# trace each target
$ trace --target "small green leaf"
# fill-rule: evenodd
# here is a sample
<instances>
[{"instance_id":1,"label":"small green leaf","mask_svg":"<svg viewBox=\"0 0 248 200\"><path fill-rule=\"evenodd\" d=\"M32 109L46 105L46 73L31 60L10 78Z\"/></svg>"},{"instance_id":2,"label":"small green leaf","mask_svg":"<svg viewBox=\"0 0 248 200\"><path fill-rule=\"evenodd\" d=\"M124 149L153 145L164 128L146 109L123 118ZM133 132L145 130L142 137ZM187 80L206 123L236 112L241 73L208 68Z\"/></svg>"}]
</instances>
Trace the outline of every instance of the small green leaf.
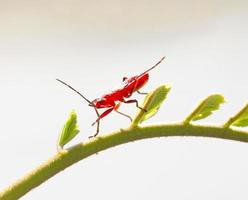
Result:
<instances>
[{"instance_id":1,"label":"small green leaf","mask_svg":"<svg viewBox=\"0 0 248 200\"><path fill-rule=\"evenodd\" d=\"M132 123L133 126L137 125L142 122L150 118L156 114L163 102L166 98L169 91L170 91L171 87L167 85L162 85L153 91L148 94L147 95L142 106L146 111L146 112L143 110L139 110L137 114Z\"/></svg>"},{"instance_id":2,"label":"small green leaf","mask_svg":"<svg viewBox=\"0 0 248 200\"><path fill-rule=\"evenodd\" d=\"M239 127L244 127L248 126L248 103L237 115L232 118L233 119L235 120L229 125L231 125Z\"/></svg>"},{"instance_id":3,"label":"small green leaf","mask_svg":"<svg viewBox=\"0 0 248 200\"><path fill-rule=\"evenodd\" d=\"M77 124L77 116L75 112L73 111L72 111L63 128L59 136L58 141L58 148L59 146L62 150L63 148L64 144L65 145L75 137L79 132L79 130Z\"/></svg>"},{"instance_id":4,"label":"small green leaf","mask_svg":"<svg viewBox=\"0 0 248 200\"><path fill-rule=\"evenodd\" d=\"M244 127L248 126L248 114L245 119L239 120L232 124L234 126L240 127Z\"/></svg>"},{"instance_id":5,"label":"small green leaf","mask_svg":"<svg viewBox=\"0 0 248 200\"><path fill-rule=\"evenodd\" d=\"M195 121L206 118L207 117L211 115L213 111L218 110L220 106L220 104L225 103L225 100L223 96L219 94L213 94L215 95L211 95L202 101L198 107L185 119L184 123L188 123L191 121Z\"/></svg>"}]
</instances>

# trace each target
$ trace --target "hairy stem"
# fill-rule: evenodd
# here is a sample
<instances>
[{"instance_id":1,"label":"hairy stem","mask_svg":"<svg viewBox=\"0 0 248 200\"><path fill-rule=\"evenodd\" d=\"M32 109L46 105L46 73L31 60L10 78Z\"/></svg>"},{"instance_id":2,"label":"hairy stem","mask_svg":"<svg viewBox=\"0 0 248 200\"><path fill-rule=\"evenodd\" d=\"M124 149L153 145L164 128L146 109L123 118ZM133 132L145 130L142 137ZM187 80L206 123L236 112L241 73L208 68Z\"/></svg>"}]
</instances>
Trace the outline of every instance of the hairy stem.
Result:
<instances>
[{"instance_id":1,"label":"hairy stem","mask_svg":"<svg viewBox=\"0 0 248 200\"><path fill-rule=\"evenodd\" d=\"M115 146L133 141L139 140L147 138L161 137L176 136L196 136L209 137L233 140L237 141L248 142L248 132L245 132L222 127L212 126L199 126L187 124L170 124L166 125L156 125L141 127L133 127L126 129L122 129L103 136L100 136L74 146L55 155L50 159L8 187L0 193L0 200L14 200L20 198L32 189L38 186L56 174L68 167L79 161L96 153Z\"/></svg>"}]
</instances>

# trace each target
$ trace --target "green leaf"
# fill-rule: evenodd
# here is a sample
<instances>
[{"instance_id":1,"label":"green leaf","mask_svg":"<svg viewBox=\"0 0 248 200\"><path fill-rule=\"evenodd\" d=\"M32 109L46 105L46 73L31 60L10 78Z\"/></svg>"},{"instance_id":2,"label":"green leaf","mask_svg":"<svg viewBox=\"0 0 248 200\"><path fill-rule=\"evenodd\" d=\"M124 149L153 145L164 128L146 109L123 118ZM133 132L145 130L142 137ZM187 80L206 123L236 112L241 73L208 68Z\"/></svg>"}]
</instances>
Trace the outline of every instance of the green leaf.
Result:
<instances>
[{"instance_id":1,"label":"green leaf","mask_svg":"<svg viewBox=\"0 0 248 200\"><path fill-rule=\"evenodd\" d=\"M210 116L213 112L214 111L219 109L220 105L220 104L225 103L225 100L223 96L219 94L213 94L215 95L211 95L202 101L198 107L185 119L184 123L188 123L191 121L195 121L206 118L206 117Z\"/></svg>"},{"instance_id":2,"label":"green leaf","mask_svg":"<svg viewBox=\"0 0 248 200\"><path fill-rule=\"evenodd\" d=\"M167 85L162 85L153 91L148 94L147 95L142 106L146 111L146 112L143 110L139 110L137 114L132 123L132 125L137 125L142 122L150 118L156 114L163 102L166 98L169 91L170 91L171 87Z\"/></svg>"},{"instance_id":3,"label":"green leaf","mask_svg":"<svg viewBox=\"0 0 248 200\"><path fill-rule=\"evenodd\" d=\"M75 137L79 132L79 130L77 124L77 116L75 112L73 111L72 111L64 126L59 136L58 141L58 148L59 146L62 150L64 145L65 145Z\"/></svg>"},{"instance_id":4,"label":"green leaf","mask_svg":"<svg viewBox=\"0 0 248 200\"><path fill-rule=\"evenodd\" d=\"M231 125L239 127L244 127L248 126L248 104L232 119L235 119L233 123Z\"/></svg>"}]
</instances>

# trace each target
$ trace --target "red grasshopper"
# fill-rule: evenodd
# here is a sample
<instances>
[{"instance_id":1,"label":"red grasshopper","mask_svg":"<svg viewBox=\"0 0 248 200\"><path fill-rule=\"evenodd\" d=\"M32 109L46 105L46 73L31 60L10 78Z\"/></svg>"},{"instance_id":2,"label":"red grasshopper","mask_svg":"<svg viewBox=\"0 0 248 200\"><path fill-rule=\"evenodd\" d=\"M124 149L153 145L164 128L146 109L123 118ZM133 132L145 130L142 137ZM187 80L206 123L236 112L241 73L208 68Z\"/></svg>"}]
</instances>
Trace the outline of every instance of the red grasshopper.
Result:
<instances>
[{"instance_id":1,"label":"red grasshopper","mask_svg":"<svg viewBox=\"0 0 248 200\"><path fill-rule=\"evenodd\" d=\"M126 100L126 98L129 98L134 92L138 92L140 94L147 94L139 92L139 89L143 87L147 82L149 78L149 76L148 72L153 69L163 61L165 57L162 58L162 59L153 66L144 72L139 75L134 76L130 78L124 77L123 80L124 85L122 88L115 90L108 94L103 95L103 96L92 101L89 100L79 92L69 85L59 79L55 79L65 85L77 93L90 104L88 105L91 106L95 109L95 111L98 117L96 121L91 125L93 126L96 122L97 124L97 128L96 133L92 136L90 137L96 137L99 132L100 119L101 119L106 116L113 111L113 110L122 115L129 118L132 121L131 117L123 113L118 111L118 107L119 108L121 103L135 103L138 108L142 110L147 111L138 105L138 101L136 99ZM102 108L109 108L106 110L101 114L100 115L97 109L101 109Z\"/></svg>"}]
</instances>

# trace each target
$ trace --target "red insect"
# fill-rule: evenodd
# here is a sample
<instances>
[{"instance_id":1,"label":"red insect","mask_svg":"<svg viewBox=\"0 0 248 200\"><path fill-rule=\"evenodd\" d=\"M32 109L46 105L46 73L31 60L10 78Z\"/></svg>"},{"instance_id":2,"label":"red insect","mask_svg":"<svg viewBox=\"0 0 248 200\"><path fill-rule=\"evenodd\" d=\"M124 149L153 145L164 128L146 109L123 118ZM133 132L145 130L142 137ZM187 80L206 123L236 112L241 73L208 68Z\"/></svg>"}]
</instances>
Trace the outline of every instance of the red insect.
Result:
<instances>
[{"instance_id":1,"label":"red insect","mask_svg":"<svg viewBox=\"0 0 248 200\"><path fill-rule=\"evenodd\" d=\"M153 69L157 66L163 61L165 57L162 58L162 59L153 66L144 72L139 75L134 76L130 78L124 77L123 80L124 85L122 88L115 90L108 94L106 94L92 101L89 100L79 92L69 85L59 79L55 79L57 80L71 89L77 93L90 104L88 105L91 106L95 109L95 111L98 117L94 123L93 122L92 127L96 122L97 124L97 128L96 133L92 136L90 137L95 137L99 133L99 129L100 121L102 118L106 116L113 111L115 111L120 114L124 116L129 118L132 121L131 117L123 113L118 111L119 106L120 107L121 103L135 103L138 108L145 111L146 110L142 108L138 105L138 101L135 99L126 100L126 99L131 97L131 96L134 92L138 92L140 94L147 94L139 92L139 89L143 87L147 82L149 78L149 76L148 72ZM108 108L101 114L99 114L98 109L102 109L100 108Z\"/></svg>"}]
</instances>

